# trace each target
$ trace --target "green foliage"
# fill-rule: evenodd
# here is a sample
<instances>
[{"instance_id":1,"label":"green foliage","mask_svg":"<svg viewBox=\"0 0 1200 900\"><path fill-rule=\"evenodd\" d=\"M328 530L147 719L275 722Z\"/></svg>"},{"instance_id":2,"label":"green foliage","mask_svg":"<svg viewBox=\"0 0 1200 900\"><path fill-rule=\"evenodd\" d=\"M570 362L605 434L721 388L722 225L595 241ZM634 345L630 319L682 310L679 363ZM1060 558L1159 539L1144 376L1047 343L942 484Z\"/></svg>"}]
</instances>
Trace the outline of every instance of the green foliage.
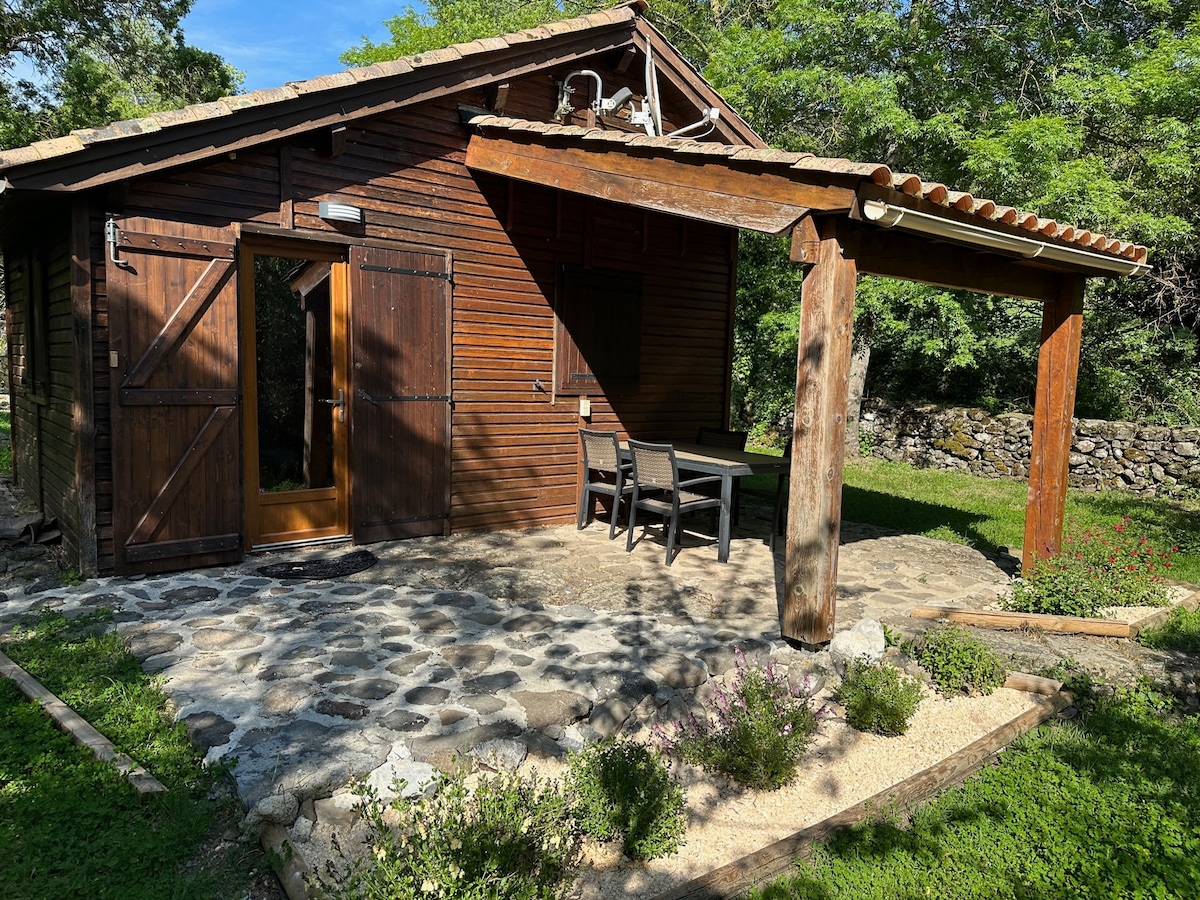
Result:
<instances>
[{"instance_id":1,"label":"green foliage","mask_svg":"<svg viewBox=\"0 0 1200 900\"><path fill-rule=\"evenodd\" d=\"M1200 653L1200 611L1188 610L1181 606L1173 609L1163 624L1142 629L1136 638L1141 645L1157 649L1191 653Z\"/></svg>"},{"instance_id":2,"label":"green foliage","mask_svg":"<svg viewBox=\"0 0 1200 900\"><path fill-rule=\"evenodd\" d=\"M1024 612L1089 617L1098 617L1107 606L1161 606L1170 602L1165 576L1171 568L1174 550L1157 550L1144 535L1139 536L1129 528L1130 520L1125 518L1103 529L1069 530L1064 534L1061 551L1055 556L1037 559L1031 572L1014 583L1011 596L1004 601L1005 608Z\"/></svg>"},{"instance_id":3,"label":"green foliage","mask_svg":"<svg viewBox=\"0 0 1200 900\"><path fill-rule=\"evenodd\" d=\"M191 0L139 0L133 4L107 0L11 0L0 17L0 150L64 134L75 128L97 126L195 102L213 100L235 92L242 78L216 55L187 45L178 24L191 7ZM41 80L37 83L12 77L17 53L36 65Z\"/></svg>"},{"instance_id":4,"label":"green foliage","mask_svg":"<svg viewBox=\"0 0 1200 900\"><path fill-rule=\"evenodd\" d=\"M915 679L904 676L896 667L886 664L874 664L861 659L849 660L838 694L839 700L844 704L848 723L857 730L890 736L905 734L922 697L921 683Z\"/></svg>"},{"instance_id":5,"label":"green foliage","mask_svg":"<svg viewBox=\"0 0 1200 900\"><path fill-rule=\"evenodd\" d=\"M202 767L200 754L188 744L183 727L166 714L166 698L107 627L108 616L100 612L68 622L58 613L47 613L15 632L16 641L4 644L4 652L106 735L119 749L141 762L169 791L142 801L115 769L56 729L37 704L24 701L11 683L0 678L0 885L21 898L104 897L156 900L161 897L220 898L243 895L249 875L262 856L250 841L236 843L197 862L200 847L215 845L220 835L240 821L241 811L231 792L223 790L224 769Z\"/></svg>"},{"instance_id":6,"label":"green foliage","mask_svg":"<svg viewBox=\"0 0 1200 900\"><path fill-rule=\"evenodd\" d=\"M716 688L713 706L702 718L692 715L686 721L677 723L674 736L663 736L668 752L677 753L685 760L729 777L741 784L759 790L775 790L794 779L799 761L810 743L817 723L807 698L794 695L785 675L776 668L773 660L761 668L739 659L731 691Z\"/></svg>"},{"instance_id":7,"label":"green foliage","mask_svg":"<svg viewBox=\"0 0 1200 900\"><path fill-rule=\"evenodd\" d=\"M433 796L421 795L412 800L398 797L385 806L368 786L361 784L362 812L369 831L370 852L357 864L336 896L343 898L485 900L547 900L566 897L575 881L580 854L580 836L570 816L567 800L556 787L537 778L503 774L482 778L469 790L464 774L442 777Z\"/></svg>"},{"instance_id":8,"label":"green foliage","mask_svg":"<svg viewBox=\"0 0 1200 900\"><path fill-rule=\"evenodd\" d=\"M987 695L1003 684L1006 674L1003 662L983 641L959 626L935 626L905 646L905 650L928 672L941 693L948 695L964 692L973 695Z\"/></svg>"},{"instance_id":9,"label":"green foliage","mask_svg":"<svg viewBox=\"0 0 1200 900\"><path fill-rule=\"evenodd\" d=\"M671 775L661 756L646 746L630 741L615 740L592 745L570 759L564 786L573 813L584 832L602 841L622 839L624 854L632 859L649 860L675 853L682 843L686 824L683 788Z\"/></svg>"},{"instance_id":10,"label":"green foliage","mask_svg":"<svg viewBox=\"0 0 1200 900\"><path fill-rule=\"evenodd\" d=\"M890 821L867 823L842 832L823 845L792 874L755 893L754 900L892 900L896 898L940 897L970 900L1041 897L1080 900L1132 900L1151 897L1178 900L1194 897L1200 873L1200 790L1200 717L1175 717L1166 698L1144 688L1080 703L1081 719L1045 725L1008 747L995 764L916 811L906 824Z\"/></svg>"},{"instance_id":11,"label":"green foliage","mask_svg":"<svg viewBox=\"0 0 1200 900\"><path fill-rule=\"evenodd\" d=\"M0 472L12 472L12 449L10 441L6 441L0 448ZM11 439L11 414L6 411L0 413L0 433L6 438Z\"/></svg>"}]
</instances>

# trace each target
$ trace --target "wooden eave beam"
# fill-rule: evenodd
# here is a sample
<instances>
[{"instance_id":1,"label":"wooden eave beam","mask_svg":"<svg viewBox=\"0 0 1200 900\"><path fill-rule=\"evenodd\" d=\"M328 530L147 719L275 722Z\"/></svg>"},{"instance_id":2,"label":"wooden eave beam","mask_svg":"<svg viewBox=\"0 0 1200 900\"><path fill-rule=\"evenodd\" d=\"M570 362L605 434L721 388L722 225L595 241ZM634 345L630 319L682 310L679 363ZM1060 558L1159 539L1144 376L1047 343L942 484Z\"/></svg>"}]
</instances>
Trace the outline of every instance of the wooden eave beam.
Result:
<instances>
[{"instance_id":1,"label":"wooden eave beam","mask_svg":"<svg viewBox=\"0 0 1200 900\"><path fill-rule=\"evenodd\" d=\"M593 197L695 219L774 234L783 233L810 210L844 209L853 199L853 188L803 183L773 172L752 172L734 165L729 159L699 155L685 157L668 152L658 155L622 144L615 148L602 141L589 142L590 146L559 146L479 133L471 138L465 163L471 169Z\"/></svg>"},{"instance_id":2,"label":"wooden eave beam","mask_svg":"<svg viewBox=\"0 0 1200 900\"><path fill-rule=\"evenodd\" d=\"M1017 259L973 250L969 248L899 231L866 224L847 222L842 232L847 235L843 251L854 258L859 273L896 278L945 288L1048 302L1058 298L1062 276L1054 271L1026 264ZM809 262L793 257L793 262Z\"/></svg>"},{"instance_id":3,"label":"wooden eave beam","mask_svg":"<svg viewBox=\"0 0 1200 900\"><path fill-rule=\"evenodd\" d=\"M512 80L574 62L591 55L632 46L634 31L631 22L621 22L608 29L599 28L543 39L534 45L518 44L490 53L473 53L458 60L389 77L380 77L341 88L319 91L293 99L237 110L229 115L203 119L150 134L91 145L82 150L6 170L5 175L18 191L77 191L193 164L224 153L244 150L332 126L336 126L495 83Z\"/></svg>"}]
</instances>

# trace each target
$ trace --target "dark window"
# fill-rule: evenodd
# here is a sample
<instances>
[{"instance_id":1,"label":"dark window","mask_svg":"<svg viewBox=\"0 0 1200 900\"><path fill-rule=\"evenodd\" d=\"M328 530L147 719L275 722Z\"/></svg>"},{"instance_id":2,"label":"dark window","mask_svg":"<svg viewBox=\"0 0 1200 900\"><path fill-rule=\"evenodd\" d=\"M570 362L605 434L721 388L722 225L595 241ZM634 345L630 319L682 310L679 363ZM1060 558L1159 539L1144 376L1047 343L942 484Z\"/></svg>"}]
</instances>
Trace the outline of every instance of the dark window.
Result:
<instances>
[{"instance_id":1,"label":"dark window","mask_svg":"<svg viewBox=\"0 0 1200 900\"><path fill-rule=\"evenodd\" d=\"M602 393L636 384L640 369L640 321L642 298L641 276L634 273L567 265L560 270L557 309L556 340L556 388L558 394L575 394Z\"/></svg>"}]
</instances>

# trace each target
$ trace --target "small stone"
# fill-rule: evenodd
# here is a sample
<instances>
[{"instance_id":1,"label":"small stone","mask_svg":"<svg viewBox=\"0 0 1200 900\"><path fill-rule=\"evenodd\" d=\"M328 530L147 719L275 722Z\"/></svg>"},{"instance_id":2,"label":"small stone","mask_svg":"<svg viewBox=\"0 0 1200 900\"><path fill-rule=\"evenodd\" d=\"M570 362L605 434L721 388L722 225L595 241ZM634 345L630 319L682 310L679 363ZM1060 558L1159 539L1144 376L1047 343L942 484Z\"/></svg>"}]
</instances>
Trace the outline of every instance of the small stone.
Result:
<instances>
[{"instance_id":1,"label":"small stone","mask_svg":"<svg viewBox=\"0 0 1200 900\"><path fill-rule=\"evenodd\" d=\"M482 743L470 751L471 755L483 765L495 771L513 772L517 770L524 761L529 751L527 746L524 742L514 739L494 739Z\"/></svg>"},{"instance_id":2,"label":"small stone","mask_svg":"<svg viewBox=\"0 0 1200 900\"><path fill-rule=\"evenodd\" d=\"M835 634L829 645L830 658L835 670L840 674L844 673L846 664L850 659L863 659L872 663L881 659L886 648L886 640L881 623L874 619L861 619L852 629Z\"/></svg>"},{"instance_id":3,"label":"small stone","mask_svg":"<svg viewBox=\"0 0 1200 900\"><path fill-rule=\"evenodd\" d=\"M441 704L450 696L450 691L444 688L427 685L421 685L408 691L404 696L405 701L409 704L435 706Z\"/></svg>"},{"instance_id":4,"label":"small stone","mask_svg":"<svg viewBox=\"0 0 1200 900\"><path fill-rule=\"evenodd\" d=\"M632 711L632 707L621 698L611 698L596 705L593 709L588 721L591 727L604 738L611 736L627 721Z\"/></svg>"},{"instance_id":5,"label":"small stone","mask_svg":"<svg viewBox=\"0 0 1200 900\"><path fill-rule=\"evenodd\" d=\"M363 705L340 700L324 699L319 702L316 708L317 712L325 715L354 721L365 717L369 711L367 707Z\"/></svg>"}]
</instances>

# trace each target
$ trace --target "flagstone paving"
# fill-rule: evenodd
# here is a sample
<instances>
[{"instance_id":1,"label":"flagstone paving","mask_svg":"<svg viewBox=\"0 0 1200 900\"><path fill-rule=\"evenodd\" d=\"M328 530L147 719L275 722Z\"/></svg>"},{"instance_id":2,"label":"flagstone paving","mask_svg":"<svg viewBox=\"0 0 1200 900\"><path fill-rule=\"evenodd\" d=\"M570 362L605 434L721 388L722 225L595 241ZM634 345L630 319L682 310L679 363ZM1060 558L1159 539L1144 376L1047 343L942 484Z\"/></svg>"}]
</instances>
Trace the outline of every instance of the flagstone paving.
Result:
<instances>
[{"instance_id":1,"label":"flagstone paving","mask_svg":"<svg viewBox=\"0 0 1200 900\"><path fill-rule=\"evenodd\" d=\"M112 610L117 627L147 670L161 673L175 711L210 761L237 759L232 772L252 822L285 825L296 846L337 825L352 804L339 789L354 777L367 777L381 791L401 777L412 789L469 758L495 769L514 769L528 756L557 756L623 728L686 716L696 689L734 666L736 654L777 657L796 672L824 669L828 654L792 648L778 634L782 552L773 555L765 542L766 520L751 510L736 533L728 565L717 564L713 542L691 534L672 567L663 566L661 542L641 536L632 553L625 553L623 536L607 541L607 523L414 540L372 546L380 561L368 570L331 582L282 581L261 576L256 569L273 562L346 553L346 546L253 555L238 566L157 577L97 579L73 588L47 588L45 580L9 584L0 598L0 636L20 615L51 607L72 616L101 606ZM902 632L928 625L908 618L908 609L921 603L991 604L1018 565L1012 556L988 556L966 547L845 522L840 550L837 616L839 631L866 616ZM1004 638L1033 661L1064 656L1028 636Z\"/></svg>"}]
</instances>

